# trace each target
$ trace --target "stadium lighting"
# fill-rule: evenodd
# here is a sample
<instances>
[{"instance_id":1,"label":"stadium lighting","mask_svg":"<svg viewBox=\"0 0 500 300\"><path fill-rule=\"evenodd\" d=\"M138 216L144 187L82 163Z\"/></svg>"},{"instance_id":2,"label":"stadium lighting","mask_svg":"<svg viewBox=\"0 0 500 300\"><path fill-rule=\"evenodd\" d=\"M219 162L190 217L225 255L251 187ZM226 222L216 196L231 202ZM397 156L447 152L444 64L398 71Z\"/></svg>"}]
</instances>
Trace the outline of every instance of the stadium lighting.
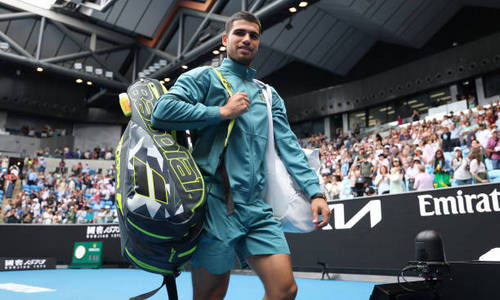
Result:
<instances>
[{"instance_id":1,"label":"stadium lighting","mask_svg":"<svg viewBox=\"0 0 500 300\"><path fill-rule=\"evenodd\" d=\"M99 68L96 68L95 70L95 74L101 76L103 75L103 69Z\"/></svg>"},{"instance_id":2,"label":"stadium lighting","mask_svg":"<svg viewBox=\"0 0 500 300\"><path fill-rule=\"evenodd\" d=\"M113 72L111 71L106 71L105 73L105 77L108 78L112 79L113 77Z\"/></svg>"},{"instance_id":3,"label":"stadium lighting","mask_svg":"<svg viewBox=\"0 0 500 300\"><path fill-rule=\"evenodd\" d=\"M85 67L85 71L89 73L93 73L93 66L89 65L88 65L86 66Z\"/></svg>"},{"instance_id":4,"label":"stadium lighting","mask_svg":"<svg viewBox=\"0 0 500 300\"><path fill-rule=\"evenodd\" d=\"M8 43L4 42L0 42L0 50L4 51L8 51L10 47L10 45Z\"/></svg>"},{"instance_id":5,"label":"stadium lighting","mask_svg":"<svg viewBox=\"0 0 500 300\"><path fill-rule=\"evenodd\" d=\"M221 46L219 49L219 51L222 51L220 52L226 51L226 47L225 46Z\"/></svg>"},{"instance_id":6,"label":"stadium lighting","mask_svg":"<svg viewBox=\"0 0 500 300\"><path fill-rule=\"evenodd\" d=\"M298 6L302 8L307 7L308 6L308 2L306 1L301 1Z\"/></svg>"},{"instance_id":7,"label":"stadium lighting","mask_svg":"<svg viewBox=\"0 0 500 300\"><path fill-rule=\"evenodd\" d=\"M23 0L24 2L28 2L29 4L34 5L41 8L46 9L51 9L52 5L57 1L55 0Z\"/></svg>"},{"instance_id":8,"label":"stadium lighting","mask_svg":"<svg viewBox=\"0 0 500 300\"><path fill-rule=\"evenodd\" d=\"M88 81L85 83L89 86L91 86L93 84L92 81Z\"/></svg>"},{"instance_id":9,"label":"stadium lighting","mask_svg":"<svg viewBox=\"0 0 500 300\"><path fill-rule=\"evenodd\" d=\"M182 65L181 68L185 70L189 69L188 68L188 66L186 65Z\"/></svg>"},{"instance_id":10,"label":"stadium lighting","mask_svg":"<svg viewBox=\"0 0 500 300\"><path fill-rule=\"evenodd\" d=\"M41 67L37 67L36 70L38 72L42 72L45 70Z\"/></svg>"},{"instance_id":11,"label":"stadium lighting","mask_svg":"<svg viewBox=\"0 0 500 300\"><path fill-rule=\"evenodd\" d=\"M290 7L289 10L292 14L293 13L297 12L297 8L293 7Z\"/></svg>"},{"instance_id":12,"label":"stadium lighting","mask_svg":"<svg viewBox=\"0 0 500 300\"><path fill-rule=\"evenodd\" d=\"M171 81L170 77L168 77L163 80L166 82L170 82Z\"/></svg>"},{"instance_id":13,"label":"stadium lighting","mask_svg":"<svg viewBox=\"0 0 500 300\"><path fill-rule=\"evenodd\" d=\"M81 70L82 68L82 63L78 62L74 63L74 69L77 70Z\"/></svg>"},{"instance_id":14,"label":"stadium lighting","mask_svg":"<svg viewBox=\"0 0 500 300\"><path fill-rule=\"evenodd\" d=\"M75 81L76 83L80 84L84 81L80 78L77 78Z\"/></svg>"},{"instance_id":15,"label":"stadium lighting","mask_svg":"<svg viewBox=\"0 0 500 300\"><path fill-rule=\"evenodd\" d=\"M211 52L215 55L219 55L220 54L219 50L214 50Z\"/></svg>"}]
</instances>

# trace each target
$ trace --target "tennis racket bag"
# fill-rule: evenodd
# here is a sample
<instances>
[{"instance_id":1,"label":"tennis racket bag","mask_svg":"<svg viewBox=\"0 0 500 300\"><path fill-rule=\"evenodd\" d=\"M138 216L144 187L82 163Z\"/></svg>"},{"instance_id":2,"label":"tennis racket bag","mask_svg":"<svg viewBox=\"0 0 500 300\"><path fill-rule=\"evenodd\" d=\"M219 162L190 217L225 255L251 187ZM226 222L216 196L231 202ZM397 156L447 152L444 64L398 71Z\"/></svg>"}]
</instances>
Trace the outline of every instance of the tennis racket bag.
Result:
<instances>
[{"instance_id":1,"label":"tennis racket bag","mask_svg":"<svg viewBox=\"0 0 500 300\"><path fill-rule=\"evenodd\" d=\"M141 79L130 86L126 93L120 94L120 104L125 114L131 118L116 149L116 196L121 238L122 255L132 264L146 271L163 275L164 279L161 287L130 299L146 299L153 295L166 284L169 300L178 300L175 279L194 252L203 228L206 194L205 184L202 176L188 149L177 141L186 141L185 136L176 136L165 131L152 128L150 119L154 104L162 94L168 91L159 81L152 79Z\"/></svg>"}]
</instances>

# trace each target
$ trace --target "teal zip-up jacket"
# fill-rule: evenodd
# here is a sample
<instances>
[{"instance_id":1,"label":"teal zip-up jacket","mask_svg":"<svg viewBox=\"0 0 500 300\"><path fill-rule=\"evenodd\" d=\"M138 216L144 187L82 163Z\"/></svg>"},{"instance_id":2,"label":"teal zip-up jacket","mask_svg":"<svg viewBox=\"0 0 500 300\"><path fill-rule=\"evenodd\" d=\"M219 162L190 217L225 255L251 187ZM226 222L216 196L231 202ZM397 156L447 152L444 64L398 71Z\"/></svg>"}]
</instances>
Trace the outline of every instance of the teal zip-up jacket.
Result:
<instances>
[{"instance_id":1,"label":"teal zip-up jacket","mask_svg":"<svg viewBox=\"0 0 500 300\"><path fill-rule=\"evenodd\" d=\"M227 102L229 95L215 72L208 67L200 67L182 74L172 88L156 102L151 118L152 125L156 128L179 130L190 130L194 142L192 154L198 165L208 176L206 180L212 184L211 192L222 197L223 191L216 173L220 155L223 151L229 120L220 119L220 108ZM268 132L267 109L263 93L253 78L257 71L226 58L218 69L230 84L233 93L246 92L250 101L250 108L247 112L237 117L229 141L225 156L225 162L235 203L249 203L262 199L266 184L265 152ZM283 100L272 87L272 111L275 141L278 154L289 172L308 197L321 192L317 176L309 166L294 134L290 129Z\"/></svg>"}]
</instances>

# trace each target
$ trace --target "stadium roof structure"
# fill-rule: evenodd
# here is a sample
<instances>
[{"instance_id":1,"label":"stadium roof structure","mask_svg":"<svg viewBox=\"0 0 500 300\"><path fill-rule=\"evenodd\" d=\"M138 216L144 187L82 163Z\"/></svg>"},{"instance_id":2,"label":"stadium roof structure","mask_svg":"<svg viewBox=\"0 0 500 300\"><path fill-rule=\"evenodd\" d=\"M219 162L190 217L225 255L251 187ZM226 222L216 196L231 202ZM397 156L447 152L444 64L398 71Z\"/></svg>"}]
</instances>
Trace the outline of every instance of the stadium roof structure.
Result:
<instances>
[{"instance_id":1,"label":"stadium roof structure","mask_svg":"<svg viewBox=\"0 0 500 300\"><path fill-rule=\"evenodd\" d=\"M209 65L220 60L225 54L221 46L221 34L224 30L224 24L230 15L239 10L249 10L261 18L263 25L260 53L252 64L258 71L256 78L262 78L270 75L293 61L298 61L317 69L338 76L346 75L378 41L419 49L464 6L478 6L500 8L500 2L492 0L313 0L309 1L285 0L94 0L0 0L0 61L15 66L21 65L32 69L41 68L48 73L73 79L79 78L101 88L86 100L87 105L101 100L108 91L122 91L140 76L152 77L172 83L176 77L187 69L202 65Z\"/></svg>"}]
</instances>

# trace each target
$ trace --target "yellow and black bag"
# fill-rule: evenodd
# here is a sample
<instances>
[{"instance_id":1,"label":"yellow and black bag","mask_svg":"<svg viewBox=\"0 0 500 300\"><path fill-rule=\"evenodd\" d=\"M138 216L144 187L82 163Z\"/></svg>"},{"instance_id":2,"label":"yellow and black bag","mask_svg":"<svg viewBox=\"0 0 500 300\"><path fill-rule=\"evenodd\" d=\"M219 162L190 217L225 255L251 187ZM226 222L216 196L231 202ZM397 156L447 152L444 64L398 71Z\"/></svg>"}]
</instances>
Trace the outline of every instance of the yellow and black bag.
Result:
<instances>
[{"instance_id":1,"label":"yellow and black bag","mask_svg":"<svg viewBox=\"0 0 500 300\"><path fill-rule=\"evenodd\" d=\"M166 284L170 300L178 299L175 280L183 267L189 260L196 248L203 226L206 197L207 193L202 175L188 149L179 143L181 136L174 137L166 131L152 128L150 120L155 101L168 90L158 81L153 79L142 79L129 87L126 94L120 94L120 103L125 114L131 118L116 150L116 195L120 229L122 255L131 263L144 270L163 275L164 280L161 286L157 289L131 299L148 299Z\"/></svg>"}]
</instances>

